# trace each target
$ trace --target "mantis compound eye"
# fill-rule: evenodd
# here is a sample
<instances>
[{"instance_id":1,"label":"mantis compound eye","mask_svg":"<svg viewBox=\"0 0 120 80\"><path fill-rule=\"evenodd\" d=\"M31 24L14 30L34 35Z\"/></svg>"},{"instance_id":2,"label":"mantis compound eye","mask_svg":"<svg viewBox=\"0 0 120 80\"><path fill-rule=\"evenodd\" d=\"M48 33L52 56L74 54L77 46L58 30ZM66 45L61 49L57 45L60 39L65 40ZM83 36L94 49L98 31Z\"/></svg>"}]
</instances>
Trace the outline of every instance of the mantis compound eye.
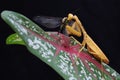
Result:
<instances>
[{"instance_id":1,"label":"mantis compound eye","mask_svg":"<svg viewBox=\"0 0 120 80\"><path fill-rule=\"evenodd\" d=\"M72 20L73 18L73 14L69 13L68 16L67 20Z\"/></svg>"}]
</instances>

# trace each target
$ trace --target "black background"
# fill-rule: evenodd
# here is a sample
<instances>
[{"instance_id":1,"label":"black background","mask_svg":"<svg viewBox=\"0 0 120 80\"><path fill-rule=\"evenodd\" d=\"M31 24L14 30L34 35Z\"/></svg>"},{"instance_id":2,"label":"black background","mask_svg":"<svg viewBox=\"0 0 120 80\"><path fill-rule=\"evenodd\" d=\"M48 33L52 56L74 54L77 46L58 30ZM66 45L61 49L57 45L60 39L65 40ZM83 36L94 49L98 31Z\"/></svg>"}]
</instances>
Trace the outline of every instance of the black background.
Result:
<instances>
[{"instance_id":1,"label":"black background","mask_svg":"<svg viewBox=\"0 0 120 80\"><path fill-rule=\"evenodd\" d=\"M77 15L82 22L85 28L88 33L99 46L108 57L110 61L110 66L120 73L120 63L119 42L119 37L120 31L119 33L120 21L120 1L118 0L42 0L38 1L30 0L23 0L25 1L19 0L13 0L9 1L3 0L5 1L0 0L0 12L4 10L10 10L18 12L26 16L31 19L35 16L38 15L45 15L49 16L62 17L67 16L67 14L71 12L72 13ZM2 20L0 18L0 60L0 68L1 76L2 80L10 79L11 80L42 80L46 80L50 79L55 80L62 80L62 78L54 71L50 68L44 63L34 56L23 46L13 45L7 45L6 46L5 41L8 35L14 33L12 29Z\"/></svg>"}]
</instances>

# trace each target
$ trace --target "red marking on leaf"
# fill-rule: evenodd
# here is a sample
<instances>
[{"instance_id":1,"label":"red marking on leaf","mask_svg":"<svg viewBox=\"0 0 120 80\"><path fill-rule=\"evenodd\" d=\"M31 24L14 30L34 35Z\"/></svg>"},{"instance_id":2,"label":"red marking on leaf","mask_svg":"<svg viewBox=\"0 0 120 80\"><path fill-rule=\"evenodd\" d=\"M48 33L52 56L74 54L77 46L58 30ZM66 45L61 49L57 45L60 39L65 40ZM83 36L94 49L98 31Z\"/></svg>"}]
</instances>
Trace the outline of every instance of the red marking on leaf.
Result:
<instances>
[{"instance_id":1,"label":"red marking on leaf","mask_svg":"<svg viewBox=\"0 0 120 80\"><path fill-rule=\"evenodd\" d=\"M91 72L90 67L87 66L89 66L87 62L84 60L88 60L86 61L93 63L95 66L106 74L108 75L114 80L114 77L108 72L107 72L103 66L103 64L102 66L99 62L92 58L93 57L88 54L81 52L79 56L79 57L85 65L90 72ZM92 73L93 73L93 72L92 71Z\"/></svg>"},{"instance_id":2,"label":"red marking on leaf","mask_svg":"<svg viewBox=\"0 0 120 80\"><path fill-rule=\"evenodd\" d=\"M93 57L88 54L84 52L79 52L81 53L78 52L80 47L80 45L70 45L70 38L61 34L59 34L59 38L56 37L58 36L53 36L53 34L49 35L53 38L58 40L55 40L55 42L49 40L43 36L39 35L36 33L30 30L28 30L31 34L37 36L35 37L39 37L39 38L44 40L44 41L48 42L53 45L56 49L55 57L56 56L57 56L62 49L65 53L66 52L70 54L70 58L73 64L74 64L75 61L73 59L72 54L74 54L78 56L82 61L86 67L89 71L91 73L93 73L90 69L89 65L84 61L87 60L89 62L94 63L92 64L96 65L97 68L101 70L101 64L97 61L94 59L91 58ZM113 80L114 80L114 77L111 76L110 73L109 73L103 68L102 67L103 72L110 76ZM76 68L76 65L74 65L74 68ZM75 71L77 72L76 69Z\"/></svg>"}]
</instances>

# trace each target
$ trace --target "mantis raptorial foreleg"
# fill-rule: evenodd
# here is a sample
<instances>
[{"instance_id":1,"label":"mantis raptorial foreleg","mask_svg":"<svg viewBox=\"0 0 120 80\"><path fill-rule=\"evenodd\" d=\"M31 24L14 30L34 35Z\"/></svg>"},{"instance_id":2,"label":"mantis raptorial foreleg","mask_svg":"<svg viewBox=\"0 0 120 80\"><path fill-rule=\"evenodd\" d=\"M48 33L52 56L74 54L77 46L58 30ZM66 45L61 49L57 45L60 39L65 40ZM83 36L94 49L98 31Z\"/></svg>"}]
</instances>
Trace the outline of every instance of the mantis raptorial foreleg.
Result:
<instances>
[{"instance_id":1,"label":"mantis raptorial foreleg","mask_svg":"<svg viewBox=\"0 0 120 80\"><path fill-rule=\"evenodd\" d=\"M93 55L93 56L99 60L104 62L108 64L109 62L109 60L108 59L102 51L92 39L86 32L80 21L76 15L72 16L74 15L70 14L68 16L68 20L72 20L72 19L76 21L72 24L75 24L71 26L67 25L66 26L67 31L71 34L75 35L79 37L80 37L82 32L83 36L83 40L81 44L82 47L81 48L79 51L79 52L82 51L86 44L87 46L88 52Z\"/></svg>"}]
</instances>

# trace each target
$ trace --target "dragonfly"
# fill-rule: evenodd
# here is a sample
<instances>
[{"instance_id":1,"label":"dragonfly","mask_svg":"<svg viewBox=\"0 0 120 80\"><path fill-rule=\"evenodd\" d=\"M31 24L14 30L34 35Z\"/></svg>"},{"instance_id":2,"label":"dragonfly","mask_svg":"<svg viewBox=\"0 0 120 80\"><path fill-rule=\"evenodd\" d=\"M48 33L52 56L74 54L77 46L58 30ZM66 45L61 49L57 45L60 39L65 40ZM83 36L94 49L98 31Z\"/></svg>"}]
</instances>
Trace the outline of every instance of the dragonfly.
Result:
<instances>
[{"instance_id":1,"label":"dragonfly","mask_svg":"<svg viewBox=\"0 0 120 80\"><path fill-rule=\"evenodd\" d=\"M95 58L101 62L103 62L107 64L109 64L109 60L103 52L93 40L87 33L85 29L84 28L84 27L81 22L77 16L72 14L73 13L69 13L68 16L63 18L57 17L41 16L37 16L32 19L38 24L41 25L46 28L50 30L58 30L58 33L62 33L68 36L69 36L79 43L81 46L80 50L78 51L80 52L86 47L89 53L95 57ZM80 38L80 37L84 37L83 38L82 42L80 42L75 38L72 36L76 36Z\"/></svg>"}]
</instances>

